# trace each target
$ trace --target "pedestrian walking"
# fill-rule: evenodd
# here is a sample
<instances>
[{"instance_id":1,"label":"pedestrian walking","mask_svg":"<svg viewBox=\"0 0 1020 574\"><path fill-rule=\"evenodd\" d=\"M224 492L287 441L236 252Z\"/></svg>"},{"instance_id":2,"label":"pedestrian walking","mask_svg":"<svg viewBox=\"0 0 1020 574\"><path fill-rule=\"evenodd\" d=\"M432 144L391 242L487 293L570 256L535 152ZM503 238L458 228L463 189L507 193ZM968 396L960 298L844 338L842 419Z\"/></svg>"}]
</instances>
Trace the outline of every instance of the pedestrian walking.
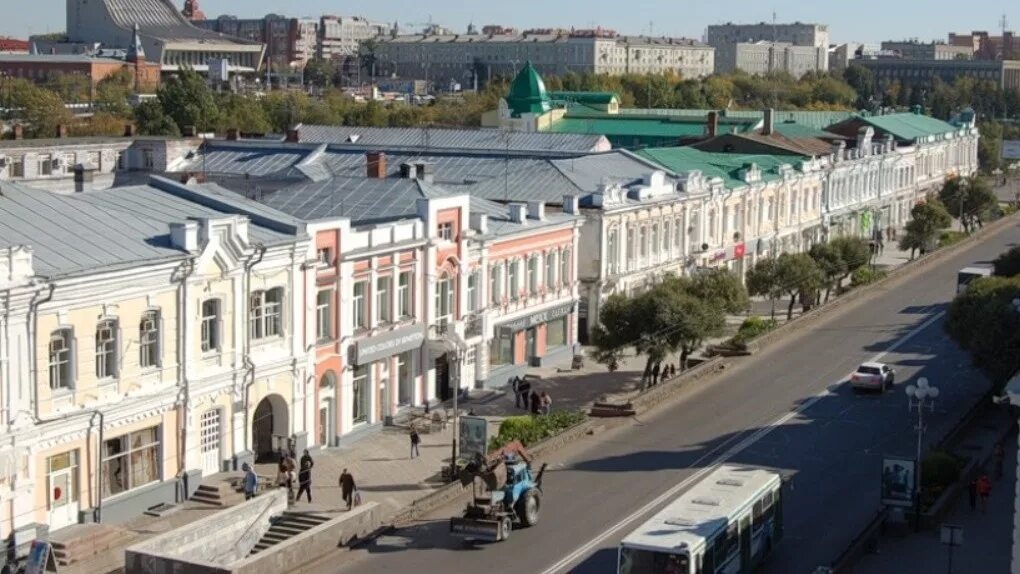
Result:
<instances>
[{"instance_id":1,"label":"pedestrian walking","mask_svg":"<svg viewBox=\"0 0 1020 574\"><path fill-rule=\"evenodd\" d=\"M521 408L521 403L520 380L518 376L514 376L510 378L509 382L513 392L515 400L515 408Z\"/></svg>"},{"instance_id":2,"label":"pedestrian walking","mask_svg":"<svg viewBox=\"0 0 1020 574\"><path fill-rule=\"evenodd\" d=\"M551 407L552 401L551 397L547 391L542 391L540 398L540 403L542 414L549 415L551 411Z\"/></svg>"},{"instance_id":3,"label":"pedestrian walking","mask_svg":"<svg viewBox=\"0 0 1020 574\"><path fill-rule=\"evenodd\" d=\"M420 455L419 449L420 437L415 427L412 426L410 430L410 458L414 458Z\"/></svg>"},{"instance_id":4,"label":"pedestrian walking","mask_svg":"<svg viewBox=\"0 0 1020 574\"><path fill-rule=\"evenodd\" d=\"M992 489L992 484L990 478L986 475L983 474L977 481L977 493L980 498L981 510L982 514L986 513L988 500Z\"/></svg>"},{"instance_id":5,"label":"pedestrian walking","mask_svg":"<svg viewBox=\"0 0 1020 574\"><path fill-rule=\"evenodd\" d=\"M676 375L676 365L671 363L670 366L670 376L673 377Z\"/></svg>"},{"instance_id":6,"label":"pedestrian walking","mask_svg":"<svg viewBox=\"0 0 1020 574\"><path fill-rule=\"evenodd\" d=\"M996 445L994 453L995 463L995 468L996 480L1002 479L1004 472L1004 468L1005 450L1002 444L1000 443Z\"/></svg>"},{"instance_id":7,"label":"pedestrian walking","mask_svg":"<svg viewBox=\"0 0 1020 574\"><path fill-rule=\"evenodd\" d=\"M531 414L536 415L540 414L541 402L540 396L536 390L532 390L529 396L530 410Z\"/></svg>"},{"instance_id":8,"label":"pedestrian walking","mask_svg":"<svg viewBox=\"0 0 1020 574\"><path fill-rule=\"evenodd\" d=\"M302 468L307 463L309 469L314 468L314 461L310 455L309 450L305 449L300 460L300 464Z\"/></svg>"},{"instance_id":9,"label":"pedestrian walking","mask_svg":"<svg viewBox=\"0 0 1020 574\"><path fill-rule=\"evenodd\" d=\"M976 510L977 502L977 479L971 479L968 486L968 496L969 504L971 511Z\"/></svg>"},{"instance_id":10,"label":"pedestrian walking","mask_svg":"<svg viewBox=\"0 0 1020 574\"><path fill-rule=\"evenodd\" d=\"M311 492L312 481L311 468L311 462L303 463L298 475L299 489L297 493L296 500L300 500L302 493L306 493L308 503L312 503Z\"/></svg>"},{"instance_id":11,"label":"pedestrian walking","mask_svg":"<svg viewBox=\"0 0 1020 574\"><path fill-rule=\"evenodd\" d=\"M660 363L655 363L655 364L652 370L652 386L658 385L658 380L660 373L661 368Z\"/></svg>"},{"instance_id":12,"label":"pedestrian walking","mask_svg":"<svg viewBox=\"0 0 1020 574\"><path fill-rule=\"evenodd\" d=\"M344 468L339 478L339 486L341 490L343 500L347 505L347 509L350 510L354 503L353 496L355 488L355 482L351 473L349 473L348 469Z\"/></svg>"},{"instance_id":13,"label":"pedestrian walking","mask_svg":"<svg viewBox=\"0 0 1020 574\"><path fill-rule=\"evenodd\" d=\"M256 495L258 478L251 466L247 463L243 463L242 468L245 474L243 483L244 487L245 500L250 500Z\"/></svg>"},{"instance_id":14,"label":"pedestrian walking","mask_svg":"<svg viewBox=\"0 0 1020 574\"><path fill-rule=\"evenodd\" d=\"M519 391L522 401L523 405L521 405L522 408L527 409L529 408L529 401L531 393L531 385L530 381L526 378L522 379L518 377L518 387Z\"/></svg>"},{"instance_id":15,"label":"pedestrian walking","mask_svg":"<svg viewBox=\"0 0 1020 574\"><path fill-rule=\"evenodd\" d=\"M293 493L294 470L297 468L293 457L288 452L281 461L280 466L284 484L290 493Z\"/></svg>"}]
</instances>

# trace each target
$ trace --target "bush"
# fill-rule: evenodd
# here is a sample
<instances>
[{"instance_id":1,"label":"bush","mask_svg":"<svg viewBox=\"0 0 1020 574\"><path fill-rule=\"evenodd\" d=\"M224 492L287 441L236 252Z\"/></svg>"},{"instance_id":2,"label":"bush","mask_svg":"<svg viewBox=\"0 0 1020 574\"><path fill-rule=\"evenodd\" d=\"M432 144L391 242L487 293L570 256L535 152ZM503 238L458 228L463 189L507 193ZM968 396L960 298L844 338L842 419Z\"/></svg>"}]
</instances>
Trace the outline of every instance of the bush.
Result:
<instances>
[{"instance_id":1,"label":"bush","mask_svg":"<svg viewBox=\"0 0 1020 574\"><path fill-rule=\"evenodd\" d=\"M730 339L730 343L735 347L740 348L745 348L748 342L774 329L778 326L778 322L773 319L767 319L757 316L751 316L744 321L739 328L737 333Z\"/></svg>"},{"instance_id":2,"label":"bush","mask_svg":"<svg viewBox=\"0 0 1020 574\"><path fill-rule=\"evenodd\" d=\"M930 507L944 491L958 481L964 464L962 460L945 451L935 451L926 456L922 463L922 503L925 508Z\"/></svg>"},{"instance_id":3,"label":"bush","mask_svg":"<svg viewBox=\"0 0 1020 574\"><path fill-rule=\"evenodd\" d=\"M883 270L873 270L868 267L861 267L854 271L851 276L851 285L854 287L859 287L873 283L885 277L888 274Z\"/></svg>"},{"instance_id":4,"label":"bush","mask_svg":"<svg viewBox=\"0 0 1020 574\"><path fill-rule=\"evenodd\" d=\"M967 237L967 234L960 231L943 231L938 241L938 248L942 248L950 246L962 240Z\"/></svg>"},{"instance_id":5,"label":"bush","mask_svg":"<svg viewBox=\"0 0 1020 574\"><path fill-rule=\"evenodd\" d=\"M1004 217L1012 215L1018 211L1018 206L1013 203L1008 203L1006 204L1002 204L1000 208L1001 214Z\"/></svg>"},{"instance_id":6,"label":"bush","mask_svg":"<svg viewBox=\"0 0 1020 574\"><path fill-rule=\"evenodd\" d=\"M586 416L584 412L579 410L563 410L553 410L549 415L525 415L509 417L502 422L499 433L490 439L489 450L495 450L514 440L518 440L526 446L530 446L545 439L555 435L585 420Z\"/></svg>"}]
</instances>

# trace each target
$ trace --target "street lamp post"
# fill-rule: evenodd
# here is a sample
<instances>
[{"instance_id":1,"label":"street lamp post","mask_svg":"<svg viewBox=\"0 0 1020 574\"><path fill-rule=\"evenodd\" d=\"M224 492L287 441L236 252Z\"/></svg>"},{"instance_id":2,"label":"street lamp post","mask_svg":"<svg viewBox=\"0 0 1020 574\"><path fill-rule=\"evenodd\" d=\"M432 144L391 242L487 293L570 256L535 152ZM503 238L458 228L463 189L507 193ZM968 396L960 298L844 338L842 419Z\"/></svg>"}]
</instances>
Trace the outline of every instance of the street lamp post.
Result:
<instances>
[{"instance_id":1,"label":"street lamp post","mask_svg":"<svg viewBox=\"0 0 1020 574\"><path fill-rule=\"evenodd\" d=\"M934 402L939 394L939 389L929 385L928 379L920 376L916 385L908 385L905 390L908 397L908 412L916 407L918 413L917 432L916 468L915 507L915 530L919 531L920 527L921 499L923 437L925 429L923 415L925 407L934 413Z\"/></svg>"}]
</instances>

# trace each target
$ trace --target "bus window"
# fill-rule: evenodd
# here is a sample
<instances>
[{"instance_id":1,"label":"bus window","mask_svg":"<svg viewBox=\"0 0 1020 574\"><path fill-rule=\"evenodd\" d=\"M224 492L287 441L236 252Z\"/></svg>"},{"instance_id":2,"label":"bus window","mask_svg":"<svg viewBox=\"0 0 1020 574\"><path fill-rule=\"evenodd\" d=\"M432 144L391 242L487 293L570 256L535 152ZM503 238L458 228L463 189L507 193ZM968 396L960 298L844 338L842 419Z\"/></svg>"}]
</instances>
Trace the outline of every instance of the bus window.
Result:
<instances>
[{"instance_id":1,"label":"bus window","mask_svg":"<svg viewBox=\"0 0 1020 574\"><path fill-rule=\"evenodd\" d=\"M640 550L623 546L620 553L620 574L690 574L690 561L688 555L662 553Z\"/></svg>"},{"instance_id":2,"label":"bus window","mask_svg":"<svg viewBox=\"0 0 1020 574\"><path fill-rule=\"evenodd\" d=\"M715 564L717 569L727 563L729 559L736 555L739 547L739 537L737 524L734 523L729 525L724 532L719 534L713 544L713 550L715 557Z\"/></svg>"}]
</instances>

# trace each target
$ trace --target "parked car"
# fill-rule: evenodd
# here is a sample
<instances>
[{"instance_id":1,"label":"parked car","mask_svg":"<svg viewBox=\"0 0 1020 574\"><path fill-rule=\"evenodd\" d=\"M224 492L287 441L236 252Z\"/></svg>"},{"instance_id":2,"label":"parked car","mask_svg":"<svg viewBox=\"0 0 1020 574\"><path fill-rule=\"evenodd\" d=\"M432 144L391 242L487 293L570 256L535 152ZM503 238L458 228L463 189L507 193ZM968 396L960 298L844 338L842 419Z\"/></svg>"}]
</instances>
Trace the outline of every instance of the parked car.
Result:
<instances>
[{"instance_id":1,"label":"parked car","mask_svg":"<svg viewBox=\"0 0 1020 574\"><path fill-rule=\"evenodd\" d=\"M852 388L856 390L876 390L880 392L892 387L894 383L895 371L887 365L883 363L873 362L867 362L860 365L851 376L850 380Z\"/></svg>"}]
</instances>

